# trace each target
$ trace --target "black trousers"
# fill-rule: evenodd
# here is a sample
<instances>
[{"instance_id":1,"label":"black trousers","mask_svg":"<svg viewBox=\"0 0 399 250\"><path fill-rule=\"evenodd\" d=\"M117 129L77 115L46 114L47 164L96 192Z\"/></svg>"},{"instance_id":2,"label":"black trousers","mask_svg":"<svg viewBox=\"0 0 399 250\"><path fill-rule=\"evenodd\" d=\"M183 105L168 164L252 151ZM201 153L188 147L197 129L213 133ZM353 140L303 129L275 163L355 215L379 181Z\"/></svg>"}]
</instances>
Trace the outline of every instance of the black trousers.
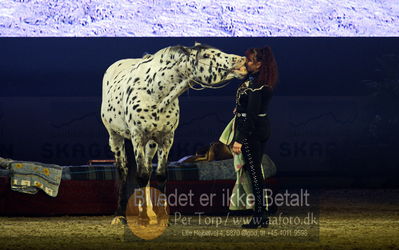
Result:
<instances>
[{"instance_id":1,"label":"black trousers","mask_svg":"<svg viewBox=\"0 0 399 250\"><path fill-rule=\"evenodd\" d=\"M262 214L265 210L265 202L263 194L263 190L266 188L263 177L262 173L261 164L263 152L264 148L265 148L266 140L261 140L257 137L253 136L244 140L242 146L241 150L243 154L245 162L244 169L248 174L250 178L252 186L254 196L255 200L254 208L255 208L254 214L258 215Z\"/></svg>"},{"instance_id":2,"label":"black trousers","mask_svg":"<svg viewBox=\"0 0 399 250\"><path fill-rule=\"evenodd\" d=\"M270 121L268 117L258 117L255 122L254 130L251 135L242 141L242 146L241 150L243 154L245 162L244 169L248 174L250 178L252 186L254 196L255 200L255 214L261 214L265 209L265 205L263 201L263 191L266 187L264 181L262 173L261 165L262 157L266 143L269 138L271 134L271 130ZM236 129L235 133L240 133L240 127L244 128L243 124L246 122L247 117L236 117Z\"/></svg>"}]
</instances>

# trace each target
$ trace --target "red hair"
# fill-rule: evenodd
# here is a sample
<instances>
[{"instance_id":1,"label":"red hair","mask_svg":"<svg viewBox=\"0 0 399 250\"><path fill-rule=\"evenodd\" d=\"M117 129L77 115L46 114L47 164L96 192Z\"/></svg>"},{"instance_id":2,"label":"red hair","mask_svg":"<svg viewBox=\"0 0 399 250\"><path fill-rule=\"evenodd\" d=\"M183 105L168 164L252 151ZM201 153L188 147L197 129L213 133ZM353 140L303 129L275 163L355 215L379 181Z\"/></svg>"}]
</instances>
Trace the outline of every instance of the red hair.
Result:
<instances>
[{"instance_id":1,"label":"red hair","mask_svg":"<svg viewBox=\"0 0 399 250\"><path fill-rule=\"evenodd\" d=\"M278 69L276 61L272 51L270 47L266 46L262 48L252 48L248 49L245 53L245 55L248 59L251 54L254 54L257 62L261 62L261 66L259 70L259 73L256 80L258 84L271 86L273 88L275 87L278 79Z\"/></svg>"}]
</instances>

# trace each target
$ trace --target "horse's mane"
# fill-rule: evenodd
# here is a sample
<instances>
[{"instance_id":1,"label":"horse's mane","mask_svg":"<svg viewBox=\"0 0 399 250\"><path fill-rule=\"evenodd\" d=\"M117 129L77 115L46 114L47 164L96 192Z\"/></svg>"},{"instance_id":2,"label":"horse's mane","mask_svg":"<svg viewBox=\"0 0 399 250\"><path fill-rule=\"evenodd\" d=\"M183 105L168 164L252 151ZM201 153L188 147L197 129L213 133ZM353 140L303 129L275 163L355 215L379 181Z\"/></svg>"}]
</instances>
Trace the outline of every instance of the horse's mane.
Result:
<instances>
[{"instance_id":1,"label":"horse's mane","mask_svg":"<svg viewBox=\"0 0 399 250\"><path fill-rule=\"evenodd\" d=\"M197 44L189 48L197 50L208 49L218 49L214 47L206 44Z\"/></svg>"},{"instance_id":2,"label":"horse's mane","mask_svg":"<svg viewBox=\"0 0 399 250\"><path fill-rule=\"evenodd\" d=\"M189 52L187 47L180 45L175 45L177 46L172 46L168 47L170 52L173 53L181 54L182 55L189 55Z\"/></svg>"},{"instance_id":3,"label":"horse's mane","mask_svg":"<svg viewBox=\"0 0 399 250\"><path fill-rule=\"evenodd\" d=\"M204 44L197 44L191 47L188 47L180 45L170 46L162 49L155 53L154 55L164 53L172 53L176 55L182 55L189 56L190 52L190 50L195 50L199 51L203 49L215 49L217 48Z\"/></svg>"},{"instance_id":4,"label":"horse's mane","mask_svg":"<svg viewBox=\"0 0 399 250\"><path fill-rule=\"evenodd\" d=\"M153 57L153 55L148 53L145 53L142 58L143 59L148 59L152 57Z\"/></svg>"}]
</instances>

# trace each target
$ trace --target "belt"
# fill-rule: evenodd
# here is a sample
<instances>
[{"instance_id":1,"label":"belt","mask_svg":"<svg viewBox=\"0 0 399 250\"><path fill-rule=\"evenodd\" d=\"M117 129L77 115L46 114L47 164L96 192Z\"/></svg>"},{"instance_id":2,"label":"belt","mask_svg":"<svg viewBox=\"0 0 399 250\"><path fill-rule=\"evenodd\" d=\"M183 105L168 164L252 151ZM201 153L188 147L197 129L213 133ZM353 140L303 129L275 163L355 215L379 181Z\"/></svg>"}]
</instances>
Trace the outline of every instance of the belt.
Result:
<instances>
[{"instance_id":1,"label":"belt","mask_svg":"<svg viewBox=\"0 0 399 250\"><path fill-rule=\"evenodd\" d=\"M245 113L236 113L236 116L239 117L245 117L248 115ZM264 113L256 115L259 117L264 117L268 115Z\"/></svg>"}]
</instances>

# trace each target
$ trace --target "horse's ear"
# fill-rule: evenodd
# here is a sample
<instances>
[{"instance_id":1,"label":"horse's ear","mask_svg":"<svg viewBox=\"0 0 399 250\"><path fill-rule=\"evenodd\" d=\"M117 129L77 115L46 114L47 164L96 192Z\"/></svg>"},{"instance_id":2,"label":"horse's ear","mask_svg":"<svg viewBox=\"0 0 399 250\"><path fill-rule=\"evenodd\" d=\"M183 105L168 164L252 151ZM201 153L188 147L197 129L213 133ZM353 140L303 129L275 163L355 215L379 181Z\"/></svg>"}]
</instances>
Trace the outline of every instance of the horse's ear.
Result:
<instances>
[{"instance_id":1,"label":"horse's ear","mask_svg":"<svg viewBox=\"0 0 399 250\"><path fill-rule=\"evenodd\" d=\"M197 46L201 46L201 43L197 42L195 42L194 47Z\"/></svg>"}]
</instances>

